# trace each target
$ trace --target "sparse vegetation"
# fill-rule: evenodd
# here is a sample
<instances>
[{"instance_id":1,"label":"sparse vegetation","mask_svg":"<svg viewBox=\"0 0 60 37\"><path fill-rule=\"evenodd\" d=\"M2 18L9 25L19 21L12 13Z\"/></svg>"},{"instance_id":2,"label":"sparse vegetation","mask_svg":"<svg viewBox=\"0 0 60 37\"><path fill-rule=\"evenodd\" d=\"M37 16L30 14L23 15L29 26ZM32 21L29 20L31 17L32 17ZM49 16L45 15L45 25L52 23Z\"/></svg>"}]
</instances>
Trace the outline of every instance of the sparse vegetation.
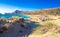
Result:
<instances>
[{"instance_id":1,"label":"sparse vegetation","mask_svg":"<svg viewBox=\"0 0 60 37\"><path fill-rule=\"evenodd\" d=\"M43 22L40 24L41 25L34 29L34 30L32 34L41 35L39 34L44 34L50 30L48 29L51 29L55 26L54 21L47 21Z\"/></svg>"},{"instance_id":2,"label":"sparse vegetation","mask_svg":"<svg viewBox=\"0 0 60 37\"><path fill-rule=\"evenodd\" d=\"M13 16L10 18L17 19L22 18L18 16Z\"/></svg>"},{"instance_id":3,"label":"sparse vegetation","mask_svg":"<svg viewBox=\"0 0 60 37\"><path fill-rule=\"evenodd\" d=\"M24 13L24 14L31 15L60 15L60 8L55 8L53 9L54 8L45 10L44 9L42 10L36 10L28 13Z\"/></svg>"}]
</instances>

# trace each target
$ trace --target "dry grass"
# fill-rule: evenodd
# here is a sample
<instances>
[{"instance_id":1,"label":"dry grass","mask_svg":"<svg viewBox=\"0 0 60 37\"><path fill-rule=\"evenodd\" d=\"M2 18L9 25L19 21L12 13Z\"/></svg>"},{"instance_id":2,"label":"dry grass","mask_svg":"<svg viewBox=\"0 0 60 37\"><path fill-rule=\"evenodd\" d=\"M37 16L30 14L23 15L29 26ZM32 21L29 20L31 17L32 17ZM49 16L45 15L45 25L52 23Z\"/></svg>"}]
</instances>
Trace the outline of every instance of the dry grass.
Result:
<instances>
[{"instance_id":1,"label":"dry grass","mask_svg":"<svg viewBox=\"0 0 60 37\"><path fill-rule=\"evenodd\" d=\"M54 21L44 21L46 22L42 22L40 26L35 29L36 30L32 32L37 35L40 34L44 34L45 33L54 26L56 25L52 22Z\"/></svg>"},{"instance_id":2,"label":"dry grass","mask_svg":"<svg viewBox=\"0 0 60 37\"><path fill-rule=\"evenodd\" d=\"M56 21L49 20L48 21L42 22L41 23L39 27L35 28L33 32L29 37L59 37L60 33L60 27L58 27L54 22Z\"/></svg>"}]
</instances>

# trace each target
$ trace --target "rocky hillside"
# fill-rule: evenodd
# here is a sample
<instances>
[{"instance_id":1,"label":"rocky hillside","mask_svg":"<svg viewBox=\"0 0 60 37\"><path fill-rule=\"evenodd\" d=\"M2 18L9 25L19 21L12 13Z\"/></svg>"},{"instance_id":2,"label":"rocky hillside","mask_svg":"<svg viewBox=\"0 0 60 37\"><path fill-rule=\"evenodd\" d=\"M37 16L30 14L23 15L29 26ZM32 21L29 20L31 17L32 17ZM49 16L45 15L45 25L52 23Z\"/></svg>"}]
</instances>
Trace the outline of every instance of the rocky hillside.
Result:
<instances>
[{"instance_id":1,"label":"rocky hillside","mask_svg":"<svg viewBox=\"0 0 60 37\"><path fill-rule=\"evenodd\" d=\"M32 15L30 14L38 15L42 14L42 15L46 14L51 15L60 15L60 8L53 8L49 9L37 10L26 13L23 14L27 14Z\"/></svg>"}]
</instances>

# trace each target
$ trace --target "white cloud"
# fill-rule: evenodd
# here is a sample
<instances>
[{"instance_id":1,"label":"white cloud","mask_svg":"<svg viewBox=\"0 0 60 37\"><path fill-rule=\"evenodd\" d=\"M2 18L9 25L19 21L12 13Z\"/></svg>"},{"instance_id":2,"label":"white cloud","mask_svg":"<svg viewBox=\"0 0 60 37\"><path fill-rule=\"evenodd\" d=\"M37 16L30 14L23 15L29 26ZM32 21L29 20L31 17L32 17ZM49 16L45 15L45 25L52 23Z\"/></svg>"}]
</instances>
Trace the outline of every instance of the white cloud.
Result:
<instances>
[{"instance_id":1,"label":"white cloud","mask_svg":"<svg viewBox=\"0 0 60 37\"><path fill-rule=\"evenodd\" d=\"M0 5L0 13L5 14L6 13L10 13L16 10L22 10L18 8L13 6L4 5Z\"/></svg>"}]
</instances>

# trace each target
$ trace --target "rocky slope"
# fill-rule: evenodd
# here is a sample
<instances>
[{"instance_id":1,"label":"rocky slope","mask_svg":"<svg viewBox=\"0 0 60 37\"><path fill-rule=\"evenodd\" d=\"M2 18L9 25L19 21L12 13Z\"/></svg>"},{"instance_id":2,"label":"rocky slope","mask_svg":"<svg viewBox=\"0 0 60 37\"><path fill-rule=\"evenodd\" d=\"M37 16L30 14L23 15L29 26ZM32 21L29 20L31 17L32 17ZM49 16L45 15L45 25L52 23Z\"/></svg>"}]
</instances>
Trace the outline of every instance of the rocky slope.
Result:
<instances>
[{"instance_id":1,"label":"rocky slope","mask_svg":"<svg viewBox=\"0 0 60 37\"><path fill-rule=\"evenodd\" d=\"M45 14L50 15L60 15L60 8L53 8L49 9L37 10L26 13L23 14L32 15L47 15Z\"/></svg>"}]
</instances>

